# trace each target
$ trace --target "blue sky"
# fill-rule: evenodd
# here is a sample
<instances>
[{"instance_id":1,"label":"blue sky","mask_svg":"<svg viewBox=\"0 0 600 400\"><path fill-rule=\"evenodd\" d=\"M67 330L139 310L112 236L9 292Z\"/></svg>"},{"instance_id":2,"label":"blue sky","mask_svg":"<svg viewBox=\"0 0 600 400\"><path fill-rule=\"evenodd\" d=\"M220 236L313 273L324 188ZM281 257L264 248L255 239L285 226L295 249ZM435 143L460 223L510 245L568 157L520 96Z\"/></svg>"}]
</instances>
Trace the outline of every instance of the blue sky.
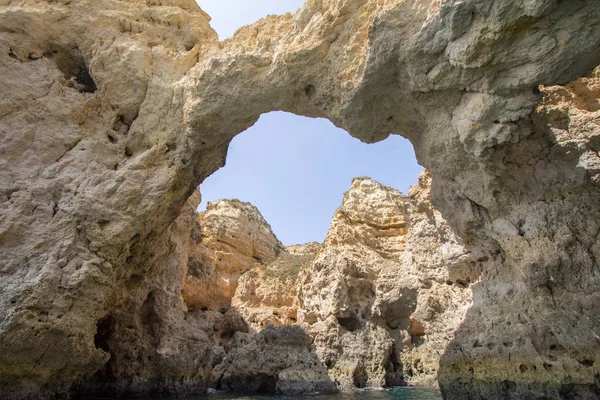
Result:
<instances>
[{"instance_id":1,"label":"blue sky","mask_svg":"<svg viewBox=\"0 0 600 400\"><path fill-rule=\"evenodd\" d=\"M196 0L200 7L212 17L211 25L218 33L220 40L231 37L238 28L252 23L269 14L283 14L287 12L293 13L304 4L304 0Z\"/></svg>"},{"instance_id":2,"label":"blue sky","mask_svg":"<svg viewBox=\"0 0 600 400\"><path fill-rule=\"evenodd\" d=\"M412 145L407 140L395 135L380 143L367 145L352 137L325 119L313 119L282 112L273 112L262 116L255 125L235 138L230 145L226 165L205 180L201 186L203 200L199 210L204 210L207 202L225 198L237 198L243 201L248 201L257 206L280 240L286 245L318 241L323 241L335 210L341 203L344 193L350 186L352 178L363 175L368 176L406 193L409 186L415 184L422 169L416 162ZM255 21L268 14L280 14L288 11L293 12L304 3L299 0L198 0L199 5L214 18L210 23L217 31L221 39L231 36L237 28Z\"/></svg>"}]
</instances>

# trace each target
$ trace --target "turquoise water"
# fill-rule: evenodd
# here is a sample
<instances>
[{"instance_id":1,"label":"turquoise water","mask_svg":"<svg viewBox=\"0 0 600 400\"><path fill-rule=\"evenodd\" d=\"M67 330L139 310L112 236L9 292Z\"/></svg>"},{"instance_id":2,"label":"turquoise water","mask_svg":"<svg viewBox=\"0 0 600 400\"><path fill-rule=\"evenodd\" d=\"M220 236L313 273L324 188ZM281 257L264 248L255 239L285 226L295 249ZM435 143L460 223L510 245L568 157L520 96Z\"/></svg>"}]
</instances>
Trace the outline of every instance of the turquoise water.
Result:
<instances>
[{"instance_id":1,"label":"turquoise water","mask_svg":"<svg viewBox=\"0 0 600 400\"><path fill-rule=\"evenodd\" d=\"M329 395L303 395L295 396L273 395L255 395L251 396L243 395L235 395L227 393L216 393L205 396L188 398L185 400L292 400L386 400L441 400L442 398L439 391L429 389L415 388L392 388L394 389L376 390L364 390L353 393L344 393Z\"/></svg>"}]
</instances>

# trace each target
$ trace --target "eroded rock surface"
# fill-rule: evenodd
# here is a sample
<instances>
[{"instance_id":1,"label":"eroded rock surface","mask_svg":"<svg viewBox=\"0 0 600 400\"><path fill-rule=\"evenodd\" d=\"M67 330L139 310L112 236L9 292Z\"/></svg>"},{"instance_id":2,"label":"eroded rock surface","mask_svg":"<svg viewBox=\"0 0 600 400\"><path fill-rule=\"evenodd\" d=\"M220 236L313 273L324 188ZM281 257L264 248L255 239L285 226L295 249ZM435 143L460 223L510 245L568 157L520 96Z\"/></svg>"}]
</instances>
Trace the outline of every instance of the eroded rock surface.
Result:
<instances>
[{"instance_id":1,"label":"eroded rock surface","mask_svg":"<svg viewBox=\"0 0 600 400\"><path fill-rule=\"evenodd\" d=\"M256 335L237 333L234 337L228 354L224 362L215 368L215 377L218 377L218 387L239 392L256 392L279 393L289 395L312 393L332 393L338 390L335 384L327 374L327 370L314 353L309 335L299 326L293 325L277 327L269 326Z\"/></svg>"},{"instance_id":2,"label":"eroded rock surface","mask_svg":"<svg viewBox=\"0 0 600 400\"><path fill-rule=\"evenodd\" d=\"M76 1L0 0L0 200L0 311L0 387L5 398L52 396L69 392L74 383L88 380L109 363L108 347L94 338L114 335L108 315L150 315L168 298L184 307L176 292L186 273L160 258L167 233L198 184L224 163L228 142L265 112L279 110L328 119L365 142L374 142L396 132L412 140L419 162L432 171L432 201L468 247L482 274L474 290L474 303L442 359L439 380L446 398L597 397L600 323L598 319L599 197L597 182L598 126L594 99L597 73L582 81L600 61L600 10L596 0L564 1L310 0L294 15L267 18L241 30L231 39L219 44L206 16L192 0L82 0ZM182 332L174 321L167 319L162 327ZM538 89L539 85L563 85L572 80L571 86ZM160 379L169 380L174 374L166 367ZM161 385L164 392L175 392L169 385ZM154 382L158 375L146 372Z\"/></svg>"},{"instance_id":3,"label":"eroded rock surface","mask_svg":"<svg viewBox=\"0 0 600 400\"><path fill-rule=\"evenodd\" d=\"M199 316L214 324L216 353L225 354L224 361L215 367L213 374L216 387L241 391L266 391L290 394L367 387L395 386L408 384L434 386L440 358L471 305L470 284L478 280L480 271L439 213L430 204L430 174L425 172L408 197L369 178L356 178L335 215L324 244L310 243L280 249L277 257L270 263L249 262L243 265L258 264L240 276L232 303L220 309L225 318L207 308ZM235 226L236 229L219 229L219 243L237 243L235 249L252 248L253 236L245 234L257 226L268 227L255 207L235 201L222 200L200 215L197 221L211 221L202 231L216 231L215 227ZM232 268L225 261L213 267L213 273L206 275L207 287L214 276L227 275ZM189 253L200 254L213 250L214 243L203 240L194 242ZM229 287L212 283L211 298L220 298L229 293ZM184 289L184 299L195 298L195 291L202 295L207 289L195 284ZM282 347L268 337L282 335L297 338ZM295 376L295 389L288 388L283 376ZM234 267L240 258L238 249L237 256L229 258ZM293 365L293 373L284 372ZM280 330L274 326L288 326ZM268 243L279 243L275 238Z\"/></svg>"},{"instance_id":4,"label":"eroded rock surface","mask_svg":"<svg viewBox=\"0 0 600 400\"><path fill-rule=\"evenodd\" d=\"M356 178L335 215L323 247L310 268L303 269L298 284L301 311L299 321L308 325L320 358L329 368L330 374L342 388L396 386L410 384L434 385L440 358L471 304L470 283L479 279L467 250L459 243L446 222L429 202L430 176L426 171L408 197L369 178Z\"/></svg>"},{"instance_id":5,"label":"eroded rock surface","mask_svg":"<svg viewBox=\"0 0 600 400\"><path fill-rule=\"evenodd\" d=\"M221 200L207 205L207 210L199 214L196 228L192 234L192 239L196 245L191 247L187 263L187 274L183 290L183 298L190 310L199 309L216 311L229 309L237 287L240 276L257 265L273 261L284 247L275 236L267 222L253 205L235 200Z\"/></svg>"},{"instance_id":6,"label":"eroded rock surface","mask_svg":"<svg viewBox=\"0 0 600 400\"><path fill-rule=\"evenodd\" d=\"M314 242L303 245L297 245L287 246L272 263L258 266L241 277L232 305L241 312L248 323L256 329L262 329L269 325L277 326L297 323L300 304L296 288L299 274L304 269L309 269L322 245Z\"/></svg>"}]
</instances>

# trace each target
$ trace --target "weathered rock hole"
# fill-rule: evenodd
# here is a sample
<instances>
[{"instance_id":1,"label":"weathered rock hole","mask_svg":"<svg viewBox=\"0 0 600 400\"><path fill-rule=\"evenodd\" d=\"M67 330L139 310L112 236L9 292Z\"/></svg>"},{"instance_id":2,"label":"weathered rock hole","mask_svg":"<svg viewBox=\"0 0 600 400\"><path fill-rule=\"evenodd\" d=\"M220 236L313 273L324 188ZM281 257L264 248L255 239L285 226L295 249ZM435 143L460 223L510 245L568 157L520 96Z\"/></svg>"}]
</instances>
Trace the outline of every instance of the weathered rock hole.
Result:
<instances>
[{"instance_id":1,"label":"weathered rock hole","mask_svg":"<svg viewBox=\"0 0 600 400\"><path fill-rule=\"evenodd\" d=\"M594 365L594 360L592 359L585 359L583 360L578 360L579 362L580 363L586 367L593 367Z\"/></svg>"},{"instance_id":2,"label":"weathered rock hole","mask_svg":"<svg viewBox=\"0 0 600 400\"><path fill-rule=\"evenodd\" d=\"M524 237L525 235L524 224L525 226L525 220L521 219L521 221L520 219L517 225L517 228L519 236Z\"/></svg>"},{"instance_id":3,"label":"weathered rock hole","mask_svg":"<svg viewBox=\"0 0 600 400\"><path fill-rule=\"evenodd\" d=\"M363 365L359 364L360 365L357 365L353 373L353 383L354 387L358 388L362 388L366 387L368 379L368 376L365 369Z\"/></svg>"},{"instance_id":4,"label":"weathered rock hole","mask_svg":"<svg viewBox=\"0 0 600 400\"><path fill-rule=\"evenodd\" d=\"M304 90L307 97L312 98L316 93L316 88L312 85L307 85Z\"/></svg>"},{"instance_id":5,"label":"weathered rock hole","mask_svg":"<svg viewBox=\"0 0 600 400\"><path fill-rule=\"evenodd\" d=\"M516 383L512 381L506 380L503 383L504 387L510 392L512 392L516 391L517 387Z\"/></svg>"},{"instance_id":6,"label":"weathered rock hole","mask_svg":"<svg viewBox=\"0 0 600 400\"><path fill-rule=\"evenodd\" d=\"M96 333L94 337L94 344L97 349L110 353L109 343L114 322L112 317L108 316L98 321L96 325Z\"/></svg>"},{"instance_id":7,"label":"weathered rock hole","mask_svg":"<svg viewBox=\"0 0 600 400\"><path fill-rule=\"evenodd\" d=\"M115 137L109 134L107 136L109 141L111 142L109 143L113 143L113 144L118 142L118 139Z\"/></svg>"},{"instance_id":8,"label":"weathered rock hole","mask_svg":"<svg viewBox=\"0 0 600 400\"><path fill-rule=\"evenodd\" d=\"M456 285L461 288L465 289L469 287L470 283L470 281L468 280L464 281L459 279L456 281Z\"/></svg>"},{"instance_id":9,"label":"weathered rock hole","mask_svg":"<svg viewBox=\"0 0 600 400\"><path fill-rule=\"evenodd\" d=\"M527 372L529 369L529 367L527 365L523 364L522 363L519 367L520 372L523 373Z\"/></svg>"},{"instance_id":10,"label":"weathered rock hole","mask_svg":"<svg viewBox=\"0 0 600 400\"><path fill-rule=\"evenodd\" d=\"M342 327L351 332L353 332L360 329L361 327L361 323L356 317L352 316L350 317L336 317L338 322Z\"/></svg>"},{"instance_id":11,"label":"weathered rock hole","mask_svg":"<svg viewBox=\"0 0 600 400\"><path fill-rule=\"evenodd\" d=\"M133 156L133 154L131 150L130 151L129 147L125 147L125 151L124 153L127 158L128 156L128 158Z\"/></svg>"},{"instance_id":12,"label":"weathered rock hole","mask_svg":"<svg viewBox=\"0 0 600 400\"><path fill-rule=\"evenodd\" d=\"M125 116L121 115L118 115L114 123L113 124L113 131L114 131L124 136L126 136L127 135L130 128L130 124L126 123L125 120Z\"/></svg>"},{"instance_id":13,"label":"weathered rock hole","mask_svg":"<svg viewBox=\"0 0 600 400\"><path fill-rule=\"evenodd\" d=\"M127 280L128 285L136 285L140 283L143 279L143 276L138 274L134 274L129 277L128 282Z\"/></svg>"},{"instance_id":14,"label":"weathered rock hole","mask_svg":"<svg viewBox=\"0 0 600 400\"><path fill-rule=\"evenodd\" d=\"M406 382L403 378L403 373L402 365L398 358L397 351L395 343L392 347L390 355L388 358L385 368L386 369L385 384L386 387L406 386Z\"/></svg>"},{"instance_id":15,"label":"weathered rock hole","mask_svg":"<svg viewBox=\"0 0 600 400\"><path fill-rule=\"evenodd\" d=\"M153 333L154 329L154 324L156 320L155 303L155 296L153 292L149 292L145 300L140 309L140 320L145 330L150 331L148 332Z\"/></svg>"},{"instance_id":16,"label":"weathered rock hole","mask_svg":"<svg viewBox=\"0 0 600 400\"><path fill-rule=\"evenodd\" d=\"M54 61L66 80L67 80L67 86L71 87L82 93L92 93L96 92L97 88L83 57L80 51L77 47L70 49L61 48L57 46L50 49L44 52L44 56Z\"/></svg>"},{"instance_id":17,"label":"weathered rock hole","mask_svg":"<svg viewBox=\"0 0 600 400\"><path fill-rule=\"evenodd\" d=\"M424 344L425 342L425 338L420 336L411 336L411 344L416 347L418 347Z\"/></svg>"}]
</instances>

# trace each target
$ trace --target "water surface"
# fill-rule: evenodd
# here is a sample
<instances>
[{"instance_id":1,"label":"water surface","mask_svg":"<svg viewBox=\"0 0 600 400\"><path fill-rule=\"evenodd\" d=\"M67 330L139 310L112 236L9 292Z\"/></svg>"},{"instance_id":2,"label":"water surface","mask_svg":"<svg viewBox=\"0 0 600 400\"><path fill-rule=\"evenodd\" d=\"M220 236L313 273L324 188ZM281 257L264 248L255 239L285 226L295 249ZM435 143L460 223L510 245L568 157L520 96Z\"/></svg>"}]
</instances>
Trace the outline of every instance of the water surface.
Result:
<instances>
[{"instance_id":1,"label":"water surface","mask_svg":"<svg viewBox=\"0 0 600 400\"><path fill-rule=\"evenodd\" d=\"M296 396L274 395L243 395L219 392L203 396L185 398L184 400L293 400L390 400L442 400L440 392L436 390L420 388L404 388L396 388L381 390L363 390L352 393L342 393L330 395L300 395Z\"/></svg>"}]
</instances>

